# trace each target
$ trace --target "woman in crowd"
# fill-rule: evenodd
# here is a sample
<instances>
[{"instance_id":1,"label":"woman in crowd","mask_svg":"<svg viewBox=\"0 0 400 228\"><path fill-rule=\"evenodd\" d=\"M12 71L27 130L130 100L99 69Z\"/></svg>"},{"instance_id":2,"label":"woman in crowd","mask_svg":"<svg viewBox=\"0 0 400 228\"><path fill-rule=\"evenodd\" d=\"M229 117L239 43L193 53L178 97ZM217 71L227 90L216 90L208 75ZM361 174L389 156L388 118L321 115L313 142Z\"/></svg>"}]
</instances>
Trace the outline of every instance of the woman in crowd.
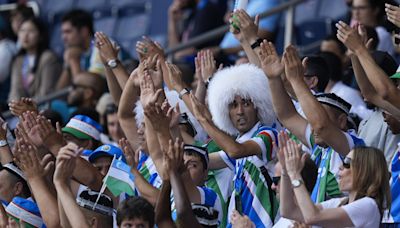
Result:
<instances>
[{"instance_id":1,"label":"woman in crowd","mask_svg":"<svg viewBox=\"0 0 400 228\"><path fill-rule=\"evenodd\" d=\"M312 225L327 227L378 227L382 218L384 210L390 207L390 200L389 175L386 162L382 152L377 149L370 147L359 147L354 149L344 158L343 163L339 171L339 175L340 179L339 183L340 191L349 193L347 197L331 199L316 205L312 202L308 192L305 187L300 173L303 168L306 154L301 155L300 146L290 139L284 144L284 159L280 160L282 167L281 192L280 198L281 202L281 216ZM298 203L294 204L295 199Z\"/></svg>"},{"instance_id":2,"label":"woman in crowd","mask_svg":"<svg viewBox=\"0 0 400 228\"><path fill-rule=\"evenodd\" d=\"M22 97L34 97L32 98L42 97L49 93L54 87L57 79L61 71L61 65L56 56L48 47L48 37L43 24L36 18L29 18L22 23L18 34L18 38L21 45L21 49L14 60L12 65L11 82L11 90L9 96L9 100L16 100Z\"/></svg>"}]
</instances>

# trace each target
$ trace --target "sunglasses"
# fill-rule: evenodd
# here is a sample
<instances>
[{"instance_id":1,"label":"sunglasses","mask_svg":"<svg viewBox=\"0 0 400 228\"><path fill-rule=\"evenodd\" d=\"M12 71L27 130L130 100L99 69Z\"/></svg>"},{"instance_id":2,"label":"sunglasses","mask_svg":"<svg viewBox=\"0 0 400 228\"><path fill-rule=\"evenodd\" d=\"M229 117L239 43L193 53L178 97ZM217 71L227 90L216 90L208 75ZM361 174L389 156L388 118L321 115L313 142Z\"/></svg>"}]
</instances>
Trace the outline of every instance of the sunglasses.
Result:
<instances>
[{"instance_id":1,"label":"sunglasses","mask_svg":"<svg viewBox=\"0 0 400 228\"><path fill-rule=\"evenodd\" d=\"M345 157L343 161L343 167L347 169L349 169L350 168L352 159L348 157Z\"/></svg>"},{"instance_id":2,"label":"sunglasses","mask_svg":"<svg viewBox=\"0 0 400 228\"><path fill-rule=\"evenodd\" d=\"M275 176L273 177L272 178L272 182L276 187L279 183L281 178L281 176Z\"/></svg>"}]
</instances>

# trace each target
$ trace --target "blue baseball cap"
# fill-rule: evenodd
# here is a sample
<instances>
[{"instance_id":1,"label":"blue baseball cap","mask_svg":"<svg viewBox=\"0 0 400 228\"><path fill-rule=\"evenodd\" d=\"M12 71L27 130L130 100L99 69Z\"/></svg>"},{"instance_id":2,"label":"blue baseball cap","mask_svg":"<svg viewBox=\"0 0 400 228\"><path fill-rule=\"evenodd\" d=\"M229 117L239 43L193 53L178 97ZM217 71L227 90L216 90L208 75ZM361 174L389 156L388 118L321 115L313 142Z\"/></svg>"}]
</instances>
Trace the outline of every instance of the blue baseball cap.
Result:
<instances>
[{"instance_id":1,"label":"blue baseball cap","mask_svg":"<svg viewBox=\"0 0 400 228\"><path fill-rule=\"evenodd\" d=\"M122 150L118 147L114 146L110 144L106 144L99 147L90 154L88 158L89 162L93 163L96 158L104 156L113 157L114 157L115 154L116 159L120 159L120 157L122 161L126 163L126 160Z\"/></svg>"}]
</instances>

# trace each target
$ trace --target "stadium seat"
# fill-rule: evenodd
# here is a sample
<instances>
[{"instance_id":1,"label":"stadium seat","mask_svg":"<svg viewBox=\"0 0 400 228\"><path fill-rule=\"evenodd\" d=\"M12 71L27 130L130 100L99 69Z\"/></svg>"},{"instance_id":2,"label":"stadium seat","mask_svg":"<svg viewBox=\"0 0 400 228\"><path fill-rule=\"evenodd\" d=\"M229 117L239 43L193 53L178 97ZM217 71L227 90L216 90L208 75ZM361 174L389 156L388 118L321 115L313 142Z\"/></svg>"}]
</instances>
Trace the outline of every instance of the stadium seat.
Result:
<instances>
[{"instance_id":1,"label":"stadium seat","mask_svg":"<svg viewBox=\"0 0 400 228\"><path fill-rule=\"evenodd\" d=\"M296 40L298 45L306 45L322 39L324 38L332 32L331 24L331 20L329 19L316 19L304 22L296 27Z\"/></svg>"},{"instance_id":2,"label":"stadium seat","mask_svg":"<svg viewBox=\"0 0 400 228\"><path fill-rule=\"evenodd\" d=\"M118 19L117 23L116 30L113 37L114 37L118 40L128 40L142 35L147 34L149 25L150 18L149 18L148 14L144 13L140 14L135 14L128 16L122 16L122 17Z\"/></svg>"},{"instance_id":3,"label":"stadium seat","mask_svg":"<svg viewBox=\"0 0 400 228\"><path fill-rule=\"evenodd\" d=\"M299 4L295 7L295 19L294 23L297 25L309 20L316 18L318 12L319 2L321 0L308 0L303 3ZM285 18L286 17L282 17L283 21ZM333 0L336 1L342 1L340 0Z\"/></svg>"},{"instance_id":4,"label":"stadium seat","mask_svg":"<svg viewBox=\"0 0 400 228\"><path fill-rule=\"evenodd\" d=\"M336 20L340 19L344 17L348 11L348 7L345 2L344 0L338 0L334 1L330 0L320 0L320 4L318 12L318 17L321 18L331 18L332 20Z\"/></svg>"},{"instance_id":5,"label":"stadium seat","mask_svg":"<svg viewBox=\"0 0 400 228\"><path fill-rule=\"evenodd\" d=\"M106 35L111 36L115 33L114 32L117 20L114 16L108 16L106 17L102 17L98 18L96 17L94 21L94 25L95 31L101 31L105 33Z\"/></svg>"},{"instance_id":6,"label":"stadium seat","mask_svg":"<svg viewBox=\"0 0 400 228\"><path fill-rule=\"evenodd\" d=\"M86 9L87 10L92 11L96 9L102 9L107 7L106 2L107 4L107 0L75 0L77 1L75 5L78 8Z\"/></svg>"}]
</instances>

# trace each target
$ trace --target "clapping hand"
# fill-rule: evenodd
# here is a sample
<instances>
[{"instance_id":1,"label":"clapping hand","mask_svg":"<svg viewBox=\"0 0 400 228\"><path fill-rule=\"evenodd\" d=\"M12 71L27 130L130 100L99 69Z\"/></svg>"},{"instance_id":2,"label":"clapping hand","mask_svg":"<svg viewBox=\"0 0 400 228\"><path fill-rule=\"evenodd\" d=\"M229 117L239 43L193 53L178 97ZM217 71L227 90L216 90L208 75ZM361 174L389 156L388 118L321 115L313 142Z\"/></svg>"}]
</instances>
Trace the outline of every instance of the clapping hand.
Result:
<instances>
[{"instance_id":1,"label":"clapping hand","mask_svg":"<svg viewBox=\"0 0 400 228\"><path fill-rule=\"evenodd\" d=\"M165 165L167 166L166 169L170 171L167 173L182 173L185 168L183 157L184 151L184 142L182 142L178 137L174 142L173 140L169 140L168 150L166 154L163 156L168 156L168 159L164 159Z\"/></svg>"},{"instance_id":2,"label":"clapping hand","mask_svg":"<svg viewBox=\"0 0 400 228\"><path fill-rule=\"evenodd\" d=\"M124 154L128 165L132 167L130 168L136 170L138 165L140 149L142 148L138 148L135 152L132 148L129 142L126 138L123 138L119 140L119 145L122 150Z\"/></svg>"},{"instance_id":3,"label":"clapping hand","mask_svg":"<svg viewBox=\"0 0 400 228\"><path fill-rule=\"evenodd\" d=\"M185 87L184 83L182 79L182 73L176 65L165 62L168 73L168 79L172 87L171 89L172 89L178 92L178 93L182 91Z\"/></svg>"},{"instance_id":4,"label":"clapping hand","mask_svg":"<svg viewBox=\"0 0 400 228\"><path fill-rule=\"evenodd\" d=\"M260 44L260 51L258 54L261 64L262 68L264 72L268 78L274 78L278 77L283 73L284 69L284 65L282 61L279 57L273 44L274 43L272 43L265 40Z\"/></svg>"},{"instance_id":5,"label":"clapping hand","mask_svg":"<svg viewBox=\"0 0 400 228\"><path fill-rule=\"evenodd\" d=\"M32 111L36 113L37 115L38 111L38 110L36 102L31 98L21 98L20 100L16 101L17 100L13 100L8 104L9 106L9 108L12 114L19 117L20 116L25 112L28 111Z\"/></svg>"},{"instance_id":6,"label":"clapping hand","mask_svg":"<svg viewBox=\"0 0 400 228\"><path fill-rule=\"evenodd\" d=\"M56 167L54 175L54 182L56 183L60 183L67 184L70 180L76 164L76 159L84 149L78 147L76 144L72 143L68 143L66 146L62 147L58 153L56 161Z\"/></svg>"},{"instance_id":7,"label":"clapping hand","mask_svg":"<svg viewBox=\"0 0 400 228\"><path fill-rule=\"evenodd\" d=\"M95 39L96 39L95 43L96 47L99 51L100 55L100 57L104 65L107 66L108 61L113 60L117 60L118 58L118 53L120 49L119 47L114 46L108 37L102 32L96 32L95 35Z\"/></svg>"},{"instance_id":8,"label":"clapping hand","mask_svg":"<svg viewBox=\"0 0 400 228\"><path fill-rule=\"evenodd\" d=\"M297 179L302 175L300 175L305 163L305 161L308 155L305 153L301 154L301 144L297 144L294 140L290 139L289 139L283 147L283 149L285 157L285 167L287 171L287 173L291 179L291 180L296 179Z\"/></svg>"},{"instance_id":9,"label":"clapping hand","mask_svg":"<svg viewBox=\"0 0 400 228\"><path fill-rule=\"evenodd\" d=\"M283 58L283 60L285 68L285 72L286 76L289 81L294 80L303 80L304 73L304 69L300 58L297 51L293 45L289 45L285 50Z\"/></svg>"},{"instance_id":10,"label":"clapping hand","mask_svg":"<svg viewBox=\"0 0 400 228\"><path fill-rule=\"evenodd\" d=\"M212 116L210 112L206 106L199 101L197 99L193 94L190 94L191 101L193 109L193 114L198 121L201 122L208 121L212 120Z\"/></svg>"},{"instance_id":11,"label":"clapping hand","mask_svg":"<svg viewBox=\"0 0 400 228\"><path fill-rule=\"evenodd\" d=\"M385 9L387 17L388 20L398 27L400 27L400 7L396 6L386 3L385 5Z\"/></svg>"},{"instance_id":12,"label":"clapping hand","mask_svg":"<svg viewBox=\"0 0 400 228\"><path fill-rule=\"evenodd\" d=\"M358 28L352 28L344 22L343 21L339 21L336 25L337 29L337 38L350 50L355 53L358 50L362 50L360 49L366 48L365 41L361 35L359 33Z\"/></svg>"}]
</instances>

